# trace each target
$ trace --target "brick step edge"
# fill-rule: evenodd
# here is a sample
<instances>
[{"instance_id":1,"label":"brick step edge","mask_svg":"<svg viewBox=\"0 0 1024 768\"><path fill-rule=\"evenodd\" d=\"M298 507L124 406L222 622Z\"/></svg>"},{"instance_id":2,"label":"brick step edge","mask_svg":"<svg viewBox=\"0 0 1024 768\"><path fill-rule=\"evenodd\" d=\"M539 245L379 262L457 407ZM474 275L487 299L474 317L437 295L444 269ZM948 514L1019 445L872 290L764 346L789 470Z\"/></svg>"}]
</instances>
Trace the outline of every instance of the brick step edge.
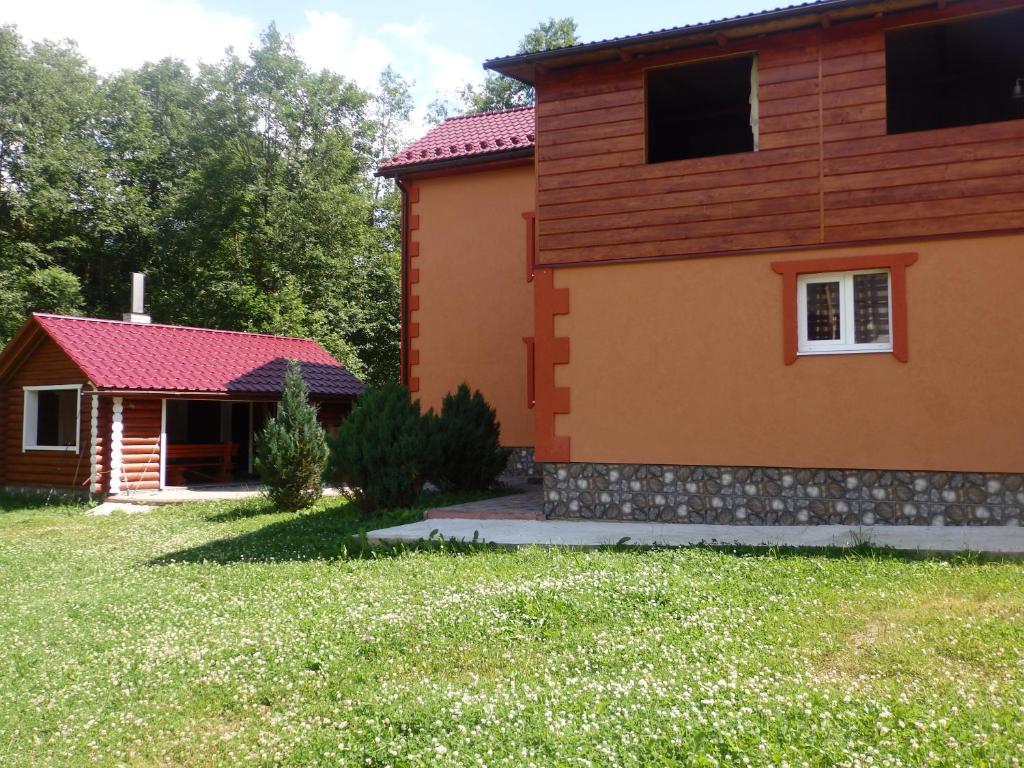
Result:
<instances>
[{"instance_id":1,"label":"brick step edge","mask_svg":"<svg viewBox=\"0 0 1024 768\"><path fill-rule=\"evenodd\" d=\"M513 520L542 521L547 519L543 513L508 511L483 511L461 510L447 510L442 508L427 510L423 519L468 519L491 520Z\"/></svg>"}]
</instances>

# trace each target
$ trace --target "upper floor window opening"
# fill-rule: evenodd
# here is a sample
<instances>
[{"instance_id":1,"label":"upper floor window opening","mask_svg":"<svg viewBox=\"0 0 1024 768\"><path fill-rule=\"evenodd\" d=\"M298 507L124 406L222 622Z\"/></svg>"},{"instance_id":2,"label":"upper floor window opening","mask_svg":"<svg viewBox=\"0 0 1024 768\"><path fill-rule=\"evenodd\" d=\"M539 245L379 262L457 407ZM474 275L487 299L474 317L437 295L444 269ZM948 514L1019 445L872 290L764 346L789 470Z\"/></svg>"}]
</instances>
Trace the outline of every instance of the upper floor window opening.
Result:
<instances>
[{"instance_id":1,"label":"upper floor window opening","mask_svg":"<svg viewBox=\"0 0 1024 768\"><path fill-rule=\"evenodd\" d=\"M646 119L647 123L647 162L652 163L754 151L758 144L758 81L756 55L743 55L651 69L645 72Z\"/></svg>"},{"instance_id":2,"label":"upper floor window opening","mask_svg":"<svg viewBox=\"0 0 1024 768\"><path fill-rule=\"evenodd\" d=\"M896 134L1024 118L1024 9L1015 11L893 30L886 34L886 69L888 134Z\"/></svg>"}]
</instances>

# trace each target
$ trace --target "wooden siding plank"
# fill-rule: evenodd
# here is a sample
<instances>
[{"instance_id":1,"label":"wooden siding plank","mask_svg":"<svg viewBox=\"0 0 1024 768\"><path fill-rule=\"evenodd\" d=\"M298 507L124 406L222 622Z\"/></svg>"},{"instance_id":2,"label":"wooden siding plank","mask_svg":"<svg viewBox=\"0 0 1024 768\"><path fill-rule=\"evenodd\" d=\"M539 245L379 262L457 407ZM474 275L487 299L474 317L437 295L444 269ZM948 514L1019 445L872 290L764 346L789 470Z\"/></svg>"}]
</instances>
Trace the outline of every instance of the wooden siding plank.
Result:
<instances>
[{"instance_id":1,"label":"wooden siding plank","mask_svg":"<svg viewBox=\"0 0 1024 768\"><path fill-rule=\"evenodd\" d=\"M888 187L877 187L839 192L826 192L825 197L828 209L838 209L863 206L916 202L923 200L953 199L982 197L1013 192L1024 193L1024 173L1013 175L998 175L981 178L972 177L963 179L957 184L937 184L932 182L917 184L904 184Z\"/></svg>"},{"instance_id":2,"label":"wooden siding plank","mask_svg":"<svg viewBox=\"0 0 1024 768\"><path fill-rule=\"evenodd\" d=\"M740 235L729 235L668 241L662 241L601 247L586 247L543 251L545 258L543 263L548 265L563 263L590 262L612 259L683 257L688 255L767 248L790 247L815 244L818 239L819 230L816 225L813 229L801 230L790 229Z\"/></svg>"},{"instance_id":3,"label":"wooden siding plank","mask_svg":"<svg viewBox=\"0 0 1024 768\"><path fill-rule=\"evenodd\" d=\"M634 119L644 119L643 104L629 104L631 105L577 113L573 113L537 119L538 131L544 131L595 125Z\"/></svg>"},{"instance_id":4,"label":"wooden siding plank","mask_svg":"<svg viewBox=\"0 0 1024 768\"><path fill-rule=\"evenodd\" d=\"M1024 119L892 135L881 141L873 139L826 144L825 149L826 160L848 157L861 157L870 155L890 153L901 153L929 148L943 148L966 144L993 143L1014 139L1018 141L1024 140Z\"/></svg>"},{"instance_id":5,"label":"wooden siding plank","mask_svg":"<svg viewBox=\"0 0 1024 768\"><path fill-rule=\"evenodd\" d=\"M926 217L955 216L1001 212L1024 212L1024 198L1016 192L983 196L935 199L834 209L826 212L826 227L869 223L873 225L886 222L911 221ZM1024 224L1024 219L1018 217L1020 222ZM1002 217L1004 228L1006 217Z\"/></svg>"},{"instance_id":6,"label":"wooden siding plank","mask_svg":"<svg viewBox=\"0 0 1024 768\"><path fill-rule=\"evenodd\" d=\"M948 234L961 234L1006 229L1007 216L1006 213L978 214L875 223L868 229L862 223L842 226L828 226L827 231L829 240L837 242L874 240Z\"/></svg>"},{"instance_id":7,"label":"wooden siding plank","mask_svg":"<svg viewBox=\"0 0 1024 768\"><path fill-rule=\"evenodd\" d=\"M632 135L606 138L598 140L588 140L561 144L553 146L542 146L537 151L537 155L541 161L593 156L602 153L632 151L644 152L645 138L642 132Z\"/></svg>"},{"instance_id":8,"label":"wooden siding plank","mask_svg":"<svg viewBox=\"0 0 1024 768\"><path fill-rule=\"evenodd\" d=\"M629 88L588 95L567 98L546 100L537 104L536 113L538 119L544 119L558 115L575 113L638 104L642 106L644 98L643 88Z\"/></svg>"},{"instance_id":9,"label":"wooden siding plank","mask_svg":"<svg viewBox=\"0 0 1024 768\"><path fill-rule=\"evenodd\" d=\"M929 147L919 149L893 150L882 153L834 158L825 158L825 174L828 176L846 173L862 173L866 171L883 171L895 168L906 168L955 162L983 160L995 157L1006 157L1008 148L998 141L993 142Z\"/></svg>"},{"instance_id":10,"label":"wooden siding plank","mask_svg":"<svg viewBox=\"0 0 1024 768\"><path fill-rule=\"evenodd\" d=\"M748 217L814 211L818 210L818 194L805 195L763 199L746 197L728 205L710 205L693 201L697 204L638 211L629 211L606 215L555 219L547 216L541 224L540 236L614 230L718 220L740 220Z\"/></svg>"},{"instance_id":11,"label":"wooden siding plank","mask_svg":"<svg viewBox=\"0 0 1024 768\"><path fill-rule=\"evenodd\" d=\"M538 146L544 147L584 141L637 134L643 135L645 130L644 119L632 119L601 124L546 131L540 139Z\"/></svg>"},{"instance_id":12,"label":"wooden siding plank","mask_svg":"<svg viewBox=\"0 0 1024 768\"><path fill-rule=\"evenodd\" d=\"M752 199L750 184L742 184L733 186L701 187L687 191L625 196L614 195L607 198L560 204L545 204L542 209L544 214L541 226L565 218L580 218L622 213L667 210L694 205L717 207L739 201L747 201ZM781 197L790 197L796 199L810 195L817 196L816 184L809 184L806 178L790 181L777 181L773 183L760 185L754 199L765 201Z\"/></svg>"},{"instance_id":13,"label":"wooden siding plank","mask_svg":"<svg viewBox=\"0 0 1024 768\"><path fill-rule=\"evenodd\" d=\"M605 230L588 230L584 232L539 236L539 242L544 250L597 246L605 246L675 240L741 233L769 232L780 227L798 229L804 229L818 226L819 220L817 209L811 211L763 216L751 216L718 220L702 220L658 226L639 226Z\"/></svg>"},{"instance_id":14,"label":"wooden siding plank","mask_svg":"<svg viewBox=\"0 0 1024 768\"><path fill-rule=\"evenodd\" d=\"M1019 159L1019 150L1012 146L1005 145L1006 156L985 160L975 160L963 162L936 164L907 169L899 168L886 171L874 171L827 176L824 187L827 200L830 193L852 190L871 190L883 188L906 186L910 187L926 183L930 186L938 183L956 181L961 183L943 185L958 195L963 180L992 178L1007 174L1008 160ZM1018 174L1024 171L1018 167L1013 173Z\"/></svg>"}]
</instances>

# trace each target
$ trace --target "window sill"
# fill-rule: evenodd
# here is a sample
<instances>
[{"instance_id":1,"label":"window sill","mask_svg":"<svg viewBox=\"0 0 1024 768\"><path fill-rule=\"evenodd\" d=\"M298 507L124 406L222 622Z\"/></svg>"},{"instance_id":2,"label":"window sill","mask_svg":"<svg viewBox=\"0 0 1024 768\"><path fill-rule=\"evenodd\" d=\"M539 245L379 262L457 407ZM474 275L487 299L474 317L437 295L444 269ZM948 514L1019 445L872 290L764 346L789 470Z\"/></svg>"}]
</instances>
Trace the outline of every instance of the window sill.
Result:
<instances>
[{"instance_id":1,"label":"window sill","mask_svg":"<svg viewBox=\"0 0 1024 768\"><path fill-rule=\"evenodd\" d=\"M885 349L846 349L824 350L801 350L797 352L797 357L829 356L854 354L852 355L877 354L887 355L893 353L892 347Z\"/></svg>"},{"instance_id":2,"label":"window sill","mask_svg":"<svg viewBox=\"0 0 1024 768\"><path fill-rule=\"evenodd\" d=\"M67 452L71 452L78 453L78 446L39 446L29 445L27 446L23 446L23 452L36 451Z\"/></svg>"}]
</instances>

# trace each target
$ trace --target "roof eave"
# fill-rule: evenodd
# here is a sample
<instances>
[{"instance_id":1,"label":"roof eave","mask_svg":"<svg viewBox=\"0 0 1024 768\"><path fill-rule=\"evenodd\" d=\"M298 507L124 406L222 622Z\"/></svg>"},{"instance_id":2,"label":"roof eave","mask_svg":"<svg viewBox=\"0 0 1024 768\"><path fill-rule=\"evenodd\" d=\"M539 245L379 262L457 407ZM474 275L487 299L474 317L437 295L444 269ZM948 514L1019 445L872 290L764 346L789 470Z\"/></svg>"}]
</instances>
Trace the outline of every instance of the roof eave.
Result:
<instances>
[{"instance_id":1,"label":"roof eave","mask_svg":"<svg viewBox=\"0 0 1024 768\"><path fill-rule=\"evenodd\" d=\"M697 46L721 41L721 34L731 40L766 34L785 32L820 25L825 16L832 23L884 13L937 4L936 0L826 0L816 5L783 8L752 15L648 33L628 38L614 39L564 48L490 59L483 64L485 68L533 85L538 68L564 68L618 59L626 51L635 56L667 50Z\"/></svg>"},{"instance_id":2,"label":"roof eave","mask_svg":"<svg viewBox=\"0 0 1024 768\"><path fill-rule=\"evenodd\" d=\"M4 347L0 348L0 382L6 379L12 371L17 369L41 338L48 335L46 331L37 320L34 315L31 315Z\"/></svg>"},{"instance_id":3,"label":"roof eave","mask_svg":"<svg viewBox=\"0 0 1024 768\"><path fill-rule=\"evenodd\" d=\"M402 165L396 165L378 169L375 175L386 178L395 178L415 174L424 173L476 165L482 165L505 161L532 157L535 149L531 145L513 150L500 150L463 157L453 158L446 158L434 161L412 162Z\"/></svg>"}]
</instances>

